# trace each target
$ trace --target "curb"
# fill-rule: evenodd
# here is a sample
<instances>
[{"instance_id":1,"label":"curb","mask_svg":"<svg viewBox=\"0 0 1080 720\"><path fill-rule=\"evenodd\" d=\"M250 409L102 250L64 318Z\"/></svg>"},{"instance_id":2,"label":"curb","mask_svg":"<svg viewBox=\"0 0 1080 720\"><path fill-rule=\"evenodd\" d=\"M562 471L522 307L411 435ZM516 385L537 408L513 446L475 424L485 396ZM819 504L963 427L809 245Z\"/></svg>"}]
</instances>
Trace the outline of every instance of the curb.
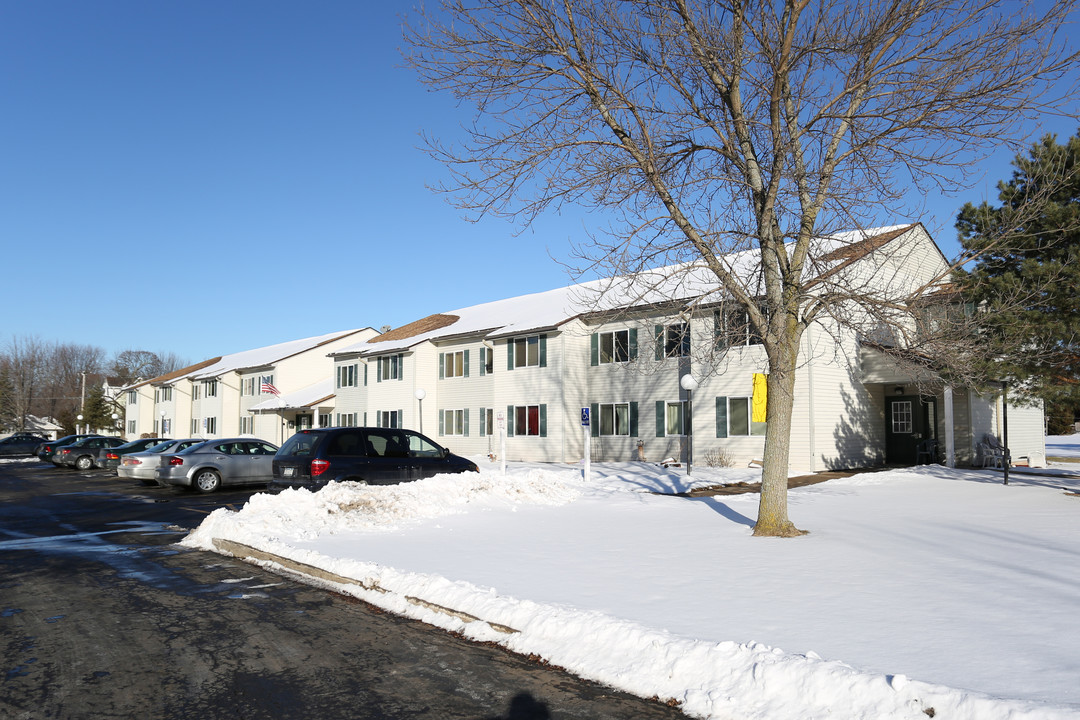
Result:
<instances>
[{"instance_id":1,"label":"curb","mask_svg":"<svg viewBox=\"0 0 1080 720\"><path fill-rule=\"evenodd\" d=\"M389 595L395 593L372 582L367 583L333 573L311 565L263 551L231 540L214 538L212 543L220 553L230 555L246 562L271 562L292 573L316 579L343 585L355 585L367 590ZM484 622L493 629L504 634L516 634L520 631L508 626L490 621L413 596L402 596L405 600L414 605L450 616L467 623L476 622Z\"/></svg>"}]
</instances>

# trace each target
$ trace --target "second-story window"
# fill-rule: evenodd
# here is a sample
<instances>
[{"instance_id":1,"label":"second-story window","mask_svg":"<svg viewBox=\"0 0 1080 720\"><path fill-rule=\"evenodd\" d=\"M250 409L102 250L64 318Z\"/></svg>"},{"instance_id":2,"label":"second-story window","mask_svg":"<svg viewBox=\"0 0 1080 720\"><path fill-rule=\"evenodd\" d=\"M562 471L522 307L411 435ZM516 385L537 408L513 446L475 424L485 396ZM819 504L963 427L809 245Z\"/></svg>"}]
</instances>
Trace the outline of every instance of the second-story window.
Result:
<instances>
[{"instance_id":1,"label":"second-story window","mask_svg":"<svg viewBox=\"0 0 1080 720\"><path fill-rule=\"evenodd\" d=\"M217 380L209 380L203 382L203 393L205 397L217 397Z\"/></svg>"},{"instance_id":2,"label":"second-story window","mask_svg":"<svg viewBox=\"0 0 1080 720\"><path fill-rule=\"evenodd\" d=\"M379 381L388 380L397 380L402 378L402 373L403 357L400 355L378 357L378 373L377 377Z\"/></svg>"},{"instance_id":3,"label":"second-story window","mask_svg":"<svg viewBox=\"0 0 1080 720\"><path fill-rule=\"evenodd\" d=\"M508 370L530 367L546 367L546 335L533 335L509 340L507 346L508 361L507 366Z\"/></svg>"},{"instance_id":4,"label":"second-story window","mask_svg":"<svg viewBox=\"0 0 1080 720\"><path fill-rule=\"evenodd\" d=\"M457 351L455 352L440 353L440 371L441 377L447 378L458 377L469 377L469 355L468 351Z\"/></svg>"}]
</instances>

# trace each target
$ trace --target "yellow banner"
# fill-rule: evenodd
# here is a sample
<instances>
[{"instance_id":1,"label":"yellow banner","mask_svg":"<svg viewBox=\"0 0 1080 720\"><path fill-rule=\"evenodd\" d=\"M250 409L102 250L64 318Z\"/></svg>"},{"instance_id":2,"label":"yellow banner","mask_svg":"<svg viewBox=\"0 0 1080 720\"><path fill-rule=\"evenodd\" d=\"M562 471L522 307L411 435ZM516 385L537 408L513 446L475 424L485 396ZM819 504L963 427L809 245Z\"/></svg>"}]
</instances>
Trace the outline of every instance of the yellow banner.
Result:
<instances>
[{"instance_id":1,"label":"yellow banner","mask_svg":"<svg viewBox=\"0 0 1080 720\"><path fill-rule=\"evenodd\" d=\"M766 422L767 414L767 375L759 373L753 373L753 380L752 409L752 422Z\"/></svg>"}]
</instances>

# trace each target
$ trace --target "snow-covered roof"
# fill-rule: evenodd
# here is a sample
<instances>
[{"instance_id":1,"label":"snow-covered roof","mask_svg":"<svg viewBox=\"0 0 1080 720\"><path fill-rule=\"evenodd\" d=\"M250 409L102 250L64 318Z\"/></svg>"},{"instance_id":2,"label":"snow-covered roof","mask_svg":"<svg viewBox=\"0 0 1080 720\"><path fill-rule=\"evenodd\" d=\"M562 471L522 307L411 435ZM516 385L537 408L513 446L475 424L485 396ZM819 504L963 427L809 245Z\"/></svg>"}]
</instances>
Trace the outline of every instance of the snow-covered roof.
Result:
<instances>
[{"instance_id":1,"label":"snow-covered roof","mask_svg":"<svg viewBox=\"0 0 1080 720\"><path fill-rule=\"evenodd\" d=\"M622 310L664 303L692 301L696 303L718 302L726 295L712 272L701 263L688 263L639 272L632 275L596 280L538 293L514 297L435 314L361 342L341 348L330 355L377 355L406 350L426 341L435 341L467 336L480 336L488 339L552 329L586 313ZM838 234L818 240L811 254L813 273L820 277L871 252L901 234L913 225L896 225ZM724 256L723 260L733 274L746 280L750 291L760 295L760 256L758 250L749 249Z\"/></svg>"},{"instance_id":2,"label":"snow-covered roof","mask_svg":"<svg viewBox=\"0 0 1080 720\"><path fill-rule=\"evenodd\" d=\"M206 362L197 364L168 375L155 378L150 382L157 384L185 379L194 381L215 378L229 372L266 366L320 346L362 331L359 328L300 339L222 356Z\"/></svg>"},{"instance_id":3,"label":"snow-covered roof","mask_svg":"<svg viewBox=\"0 0 1080 720\"><path fill-rule=\"evenodd\" d=\"M334 397L332 378L328 378L293 392L271 397L249 408L253 412L274 410L307 408L324 402Z\"/></svg>"}]
</instances>

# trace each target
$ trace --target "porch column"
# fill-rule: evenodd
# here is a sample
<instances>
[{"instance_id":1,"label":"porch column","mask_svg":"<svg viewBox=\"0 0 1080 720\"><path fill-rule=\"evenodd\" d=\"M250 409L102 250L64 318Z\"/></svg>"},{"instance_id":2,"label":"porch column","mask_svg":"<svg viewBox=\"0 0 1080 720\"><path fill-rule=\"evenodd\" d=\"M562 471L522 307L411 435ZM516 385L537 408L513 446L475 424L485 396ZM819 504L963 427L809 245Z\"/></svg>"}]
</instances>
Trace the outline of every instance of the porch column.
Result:
<instances>
[{"instance_id":1,"label":"porch column","mask_svg":"<svg viewBox=\"0 0 1080 720\"><path fill-rule=\"evenodd\" d=\"M951 386L945 386L944 392L945 434L945 446L946 466L950 468L955 468L956 464L955 457L955 430L953 400L953 391Z\"/></svg>"}]
</instances>

